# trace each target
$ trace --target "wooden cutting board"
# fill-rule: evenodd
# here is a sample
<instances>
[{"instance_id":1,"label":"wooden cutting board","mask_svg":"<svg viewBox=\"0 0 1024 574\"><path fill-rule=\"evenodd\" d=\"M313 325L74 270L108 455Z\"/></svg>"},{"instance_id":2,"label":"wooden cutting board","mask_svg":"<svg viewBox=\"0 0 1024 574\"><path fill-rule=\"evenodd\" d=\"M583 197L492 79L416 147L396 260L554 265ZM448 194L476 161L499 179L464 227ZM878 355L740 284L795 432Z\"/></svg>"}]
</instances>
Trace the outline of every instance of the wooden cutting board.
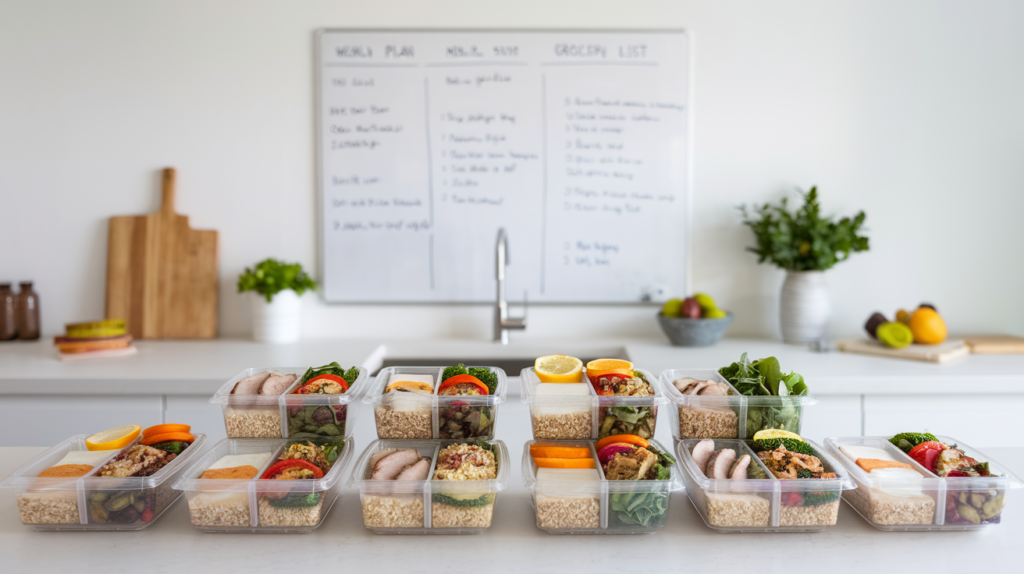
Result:
<instances>
[{"instance_id":1,"label":"wooden cutting board","mask_svg":"<svg viewBox=\"0 0 1024 574\"><path fill-rule=\"evenodd\" d=\"M148 215L111 217L109 225L106 300L106 317L126 319L128 332L135 338L213 338L217 334L217 248L218 236L216 231L190 229L187 216L174 213L175 169L165 168L162 177L162 203L160 211Z\"/></svg>"},{"instance_id":2,"label":"wooden cutting board","mask_svg":"<svg viewBox=\"0 0 1024 574\"><path fill-rule=\"evenodd\" d=\"M973 335L963 337L965 343L971 350L972 354L1024 354L1024 338L1007 335Z\"/></svg>"},{"instance_id":3,"label":"wooden cutting board","mask_svg":"<svg viewBox=\"0 0 1024 574\"><path fill-rule=\"evenodd\" d=\"M921 345L913 344L902 349L898 349L886 346L876 341L867 339L852 339L840 341L836 344L841 351L855 353L929 362L942 363L970 354L970 350L962 340L947 341L938 345Z\"/></svg>"}]
</instances>

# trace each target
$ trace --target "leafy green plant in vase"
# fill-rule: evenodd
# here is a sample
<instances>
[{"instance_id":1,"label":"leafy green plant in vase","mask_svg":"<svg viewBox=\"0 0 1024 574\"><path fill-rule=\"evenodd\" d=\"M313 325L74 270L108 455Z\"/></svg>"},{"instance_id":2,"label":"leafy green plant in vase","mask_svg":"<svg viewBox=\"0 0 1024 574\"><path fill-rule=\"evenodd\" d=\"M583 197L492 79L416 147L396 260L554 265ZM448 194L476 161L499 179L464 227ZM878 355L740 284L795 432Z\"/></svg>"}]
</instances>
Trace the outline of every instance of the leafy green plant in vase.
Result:
<instances>
[{"instance_id":1,"label":"leafy green plant in vase","mask_svg":"<svg viewBox=\"0 0 1024 574\"><path fill-rule=\"evenodd\" d=\"M786 271L786 277L781 291L780 316L783 338L786 343L805 344L826 338L831 308L823 273L855 252L868 251L869 245L868 238L860 234L866 217L864 212L835 221L833 216L822 216L816 186L806 193L800 193L804 202L796 211L790 212L787 198L783 198L778 205L765 204L751 207L740 206L744 222L754 233L756 245L746 249L758 255L758 263L768 262Z\"/></svg>"},{"instance_id":2,"label":"leafy green plant in vase","mask_svg":"<svg viewBox=\"0 0 1024 574\"><path fill-rule=\"evenodd\" d=\"M238 277L238 293L252 292L251 301L254 340L258 342L275 343L287 343L297 341L300 335L301 321L301 295L307 291L315 289L317 284L302 268L300 263L289 264L269 258L246 270Z\"/></svg>"}]
</instances>

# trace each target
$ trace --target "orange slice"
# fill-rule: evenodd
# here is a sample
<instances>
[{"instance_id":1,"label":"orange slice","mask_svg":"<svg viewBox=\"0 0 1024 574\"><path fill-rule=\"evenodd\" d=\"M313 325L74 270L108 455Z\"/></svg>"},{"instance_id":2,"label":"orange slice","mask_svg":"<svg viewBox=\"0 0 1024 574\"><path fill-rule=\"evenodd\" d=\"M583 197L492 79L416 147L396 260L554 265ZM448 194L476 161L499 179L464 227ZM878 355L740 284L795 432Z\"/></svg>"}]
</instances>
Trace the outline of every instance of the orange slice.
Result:
<instances>
[{"instance_id":1,"label":"orange slice","mask_svg":"<svg viewBox=\"0 0 1024 574\"><path fill-rule=\"evenodd\" d=\"M581 382L583 364L579 359L566 355L559 354L540 357L536 359L534 370L541 382L546 383L576 383Z\"/></svg>"},{"instance_id":2,"label":"orange slice","mask_svg":"<svg viewBox=\"0 0 1024 574\"><path fill-rule=\"evenodd\" d=\"M85 439L86 446L89 451L99 451L120 449L134 441L141 433L141 425L127 425L110 429L92 435Z\"/></svg>"},{"instance_id":3,"label":"orange slice","mask_svg":"<svg viewBox=\"0 0 1024 574\"><path fill-rule=\"evenodd\" d=\"M613 374L617 374L629 377L633 376L633 362L617 359L599 359L589 362L586 366L588 378L593 382L602 377Z\"/></svg>"},{"instance_id":4,"label":"orange slice","mask_svg":"<svg viewBox=\"0 0 1024 574\"><path fill-rule=\"evenodd\" d=\"M163 424L155 425L147 428L142 431L142 437L144 438L159 434L175 432L188 433L191 429L190 425L180 424L167 423Z\"/></svg>"},{"instance_id":5,"label":"orange slice","mask_svg":"<svg viewBox=\"0 0 1024 574\"><path fill-rule=\"evenodd\" d=\"M533 459L538 468L567 469L586 469L595 468L593 458L588 458L585 459L579 458L568 459L564 458L544 458L538 457Z\"/></svg>"},{"instance_id":6,"label":"orange slice","mask_svg":"<svg viewBox=\"0 0 1024 574\"><path fill-rule=\"evenodd\" d=\"M530 455L535 458L573 459L592 458L591 449L584 447L568 447L552 446L530 445Z\"/></svg>"}]
</instances>

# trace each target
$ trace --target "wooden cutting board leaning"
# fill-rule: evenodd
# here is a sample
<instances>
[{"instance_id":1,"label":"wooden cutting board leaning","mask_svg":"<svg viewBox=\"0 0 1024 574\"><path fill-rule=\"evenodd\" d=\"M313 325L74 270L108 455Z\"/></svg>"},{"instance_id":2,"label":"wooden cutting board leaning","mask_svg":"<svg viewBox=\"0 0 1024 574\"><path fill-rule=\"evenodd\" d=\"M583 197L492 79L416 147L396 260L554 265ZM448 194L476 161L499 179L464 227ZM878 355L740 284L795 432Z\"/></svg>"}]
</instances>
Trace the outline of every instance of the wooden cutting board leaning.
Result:
<instances>
[{"instance_id":1,"label":"wooden cutting board leaning","mask_svg":"<svg viewBox=\"0 0 1024 574\"><path fill-rule=\"evenodd\" d=\"M111 217L109 225L106 296L106 317L126 318L128 331L134 338L214 338L217 330L218 258L218 233L213 230L195 230L190 228L187 216L175 213L174 206L175 184L175 169L165 168L162 175L162 203L159 211L148 215Z\"/></svg>"}]
</instances>

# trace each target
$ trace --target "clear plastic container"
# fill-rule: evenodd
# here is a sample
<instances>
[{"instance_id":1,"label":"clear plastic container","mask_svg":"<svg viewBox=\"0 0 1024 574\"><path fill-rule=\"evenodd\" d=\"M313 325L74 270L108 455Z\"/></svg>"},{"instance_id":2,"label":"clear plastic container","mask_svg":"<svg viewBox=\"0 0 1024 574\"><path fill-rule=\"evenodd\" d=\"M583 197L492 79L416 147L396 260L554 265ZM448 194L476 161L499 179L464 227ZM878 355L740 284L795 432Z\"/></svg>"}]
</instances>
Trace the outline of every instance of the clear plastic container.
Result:
<instances>
[{"instance_id":1,"label":"clear plastic container","mask_svg":"<svg viewBox=\"0 0 1024 574\"><path fill-rule=\"evenodd\" d=\"M361 368L357 379L344 394L292 395L299 387L301 379L308 368L280 367L258 367L245 369L230 379L215 393L209 402L222 405L227 437L232 438L282 438L305 434L328 436L343 436L347 434L346 428L351 428L358 409L348 410L348 405L359 398L367 385L368 369ZM268 371L280 374L296 374L297 380L283 395L236 395L230 394L237 382L249 376Z\"/></svg>"},{"instance_id":2,"label":"clear plastic container","mask_svg":"<svg viewBox=\"0 0 1024 574\"><path fill-rule=\"evenodd\" d=\"M138 439L122 449L113 450L85 476L76 478L38 478L41 472L56 464L72 451L86 451L85 439L88 435L76 435L49 449L14 471L0 486L14 490L22 523L35 530L140 530L154 523L180 495L171 485L184 472L188 464L202 452L207 436L196 432L194 443L152 476L119 478L98 476L101 467L120 453L138 444Z\"/></svg>"},{"instance_id":3,"label":"clear plastic container","mask_svg":"<svg viewBox=\"0 0 1024 574\"><path fill-rule=\"evenodd\" d=\"M729 479L709 479L698 468L691 455L694 446L706 439L688 439L677 443L677 453L687 494L708 527L722 533L745 532L819 532L836 523L843 489L856 488L843 466L838 463L820 446L807 440L827 472L835 472L838 478L822 479L777 479L771 474L746 441L734 439L714 439L715 450L726 448L735 450L738 458L745 454L751 455L751 468L756 467L765 478Z\"/></svg>"},{"instance_id":4,"label":"clear plastic container","mask_svg":"<svg viewBox=\"0 0 1024 574\"><path fill-rule=\"evenodd\" d=\"M430 479L417 481L371 480L369 462L374 454L386 449L417 449L422 457L429 457L431 461L428 477L434 476L438 453L443 448L452 444L480 442L456 440L378 440L371 443L355 464L349 484L359 490L364 526L377 534L480 534L491 526L497 493L505 489L510 466L508 450L501 440L483 441L493 446L497 465L497 479L455 481ZM453 499L474 502L455 505L447 504Z\"/></svg>"},{"instance_id":5,"label":"clear plastic container","mask_svg":"<svg viewBox=\"0 0 1024 574\"><path fill-rule=\"evenodd\" d=\"M661 372L660 382L675 414L672 418L672 433L676 441L694 438L737 438L750 439L757 431L772 428L782 429L799 434L802 425L803 407L816 404L818 400L812 395L790 396L742 395L715 370L707 369L672 369ZM724 383L729 387L729 396L683 395L672 382L687 377Z\"/></svg>"},{"instance_id":6,"label":"clear plastic container","mask_svg":"<svg viewBox=\"0 0 1024 574\"><path fill-rule=\"evenodd\" d=\"M825 440L826 447L847 471L859 488L844 493L845 501L874 527L886 531L980 530L999 525L1005 512L1006 498L1010 491L1024 485L1012 472L977 450L955 439L939 436L941 442L951 445L955 444L969 456L980 462L988 462L991 473L1000 476L980 477L939 477L923 467L884 437L830 437ZM883 449L896 460L909 464L924 477L920 484L909 485L905 482L880 479L863 470L840 450L839 446L863 446ZM970 515L972 509L978 521L974 523L960 515Z\"/></svg>"},{"instance_id":7,"label":"clear plastic container","mask_svg":"<svg viewBox=\"0 0 1024 574\"><path fill-rule=\"evenodd\" d=\"M341 452L328 473L319 479L301 480L265 480L258 478L275 463L287 446L303 439L225 439L214 445L206 455L195 461L173 485L175 489L185 492L188 503L190 520L193 526L205 532L290 533L308 533L319 527L335 502L342 485L340 478L352 456L354 445L353 437L347 437ZM226 455L251 454L265 452L272 453L253 479L201 479L202 473ZM316 501L311 504L307 503L312 494ZM335 437L327 437L321 440L342 440Z\"/></svg>"},{"instance_id":8,"label":"clear plastic container","mask_svg":"<svg viewBox=\"0 0 1024 574\"><path fill-rule=\"evenodd\" d=\"M521 371L522 401L529 405L534 440L577 440L598 439L615 434L636 434L647 439L653 438L657 422L658 406L668 402L660 387L659 381L648 371L635 369L644 374L654 391L654 396L642 397L614 396L599 396L587 377L585 368L582 374L582 383L590 390L587 396L538 396L537 391L541 383L532 366ZM628 408L638 416L635 422L619 421L620 408Z\"/></svg>"},{"instance_id":9,"label":"clear plastic container","mask_svg":"<svg viewBox=\"0 0 1024 574\"><path fill-rule=\"evenodd\" d=\"M385 367L379 372L373 385L369 386L363 398L364 403L373 405L378 438L383 439L405 440L493 438L498 407L505 400L507 392L506 373L499 367L484 367L496 374L498 382L494 394L475 396L438 396L438 392L444 367ZM391 374L430 375L434 378L434 393L431 397L410 393L384 393Z\"/></svg>"},{"instance_id":10,"label":"clear plastic container","mask_svg":"<svg viewBox=\"0 0 1024 574\"><path fill-rule=\"evenodd\" d=\"M677 468L673 464L670 480L606 480L599 464L597 469L600 481L537 480L537 467L530 453L531 445L552 446L589 447L596 465L598 460L594 441L541 441L527 441L524 446L522 473L524 485L531 493L531 501L535 511L537 527L551 534L651 534L665 526L670 506L671 494L682 486ZM659 443L652 440L651 444L662 452L671 453Z\"/></svg>"}]
</instances>

